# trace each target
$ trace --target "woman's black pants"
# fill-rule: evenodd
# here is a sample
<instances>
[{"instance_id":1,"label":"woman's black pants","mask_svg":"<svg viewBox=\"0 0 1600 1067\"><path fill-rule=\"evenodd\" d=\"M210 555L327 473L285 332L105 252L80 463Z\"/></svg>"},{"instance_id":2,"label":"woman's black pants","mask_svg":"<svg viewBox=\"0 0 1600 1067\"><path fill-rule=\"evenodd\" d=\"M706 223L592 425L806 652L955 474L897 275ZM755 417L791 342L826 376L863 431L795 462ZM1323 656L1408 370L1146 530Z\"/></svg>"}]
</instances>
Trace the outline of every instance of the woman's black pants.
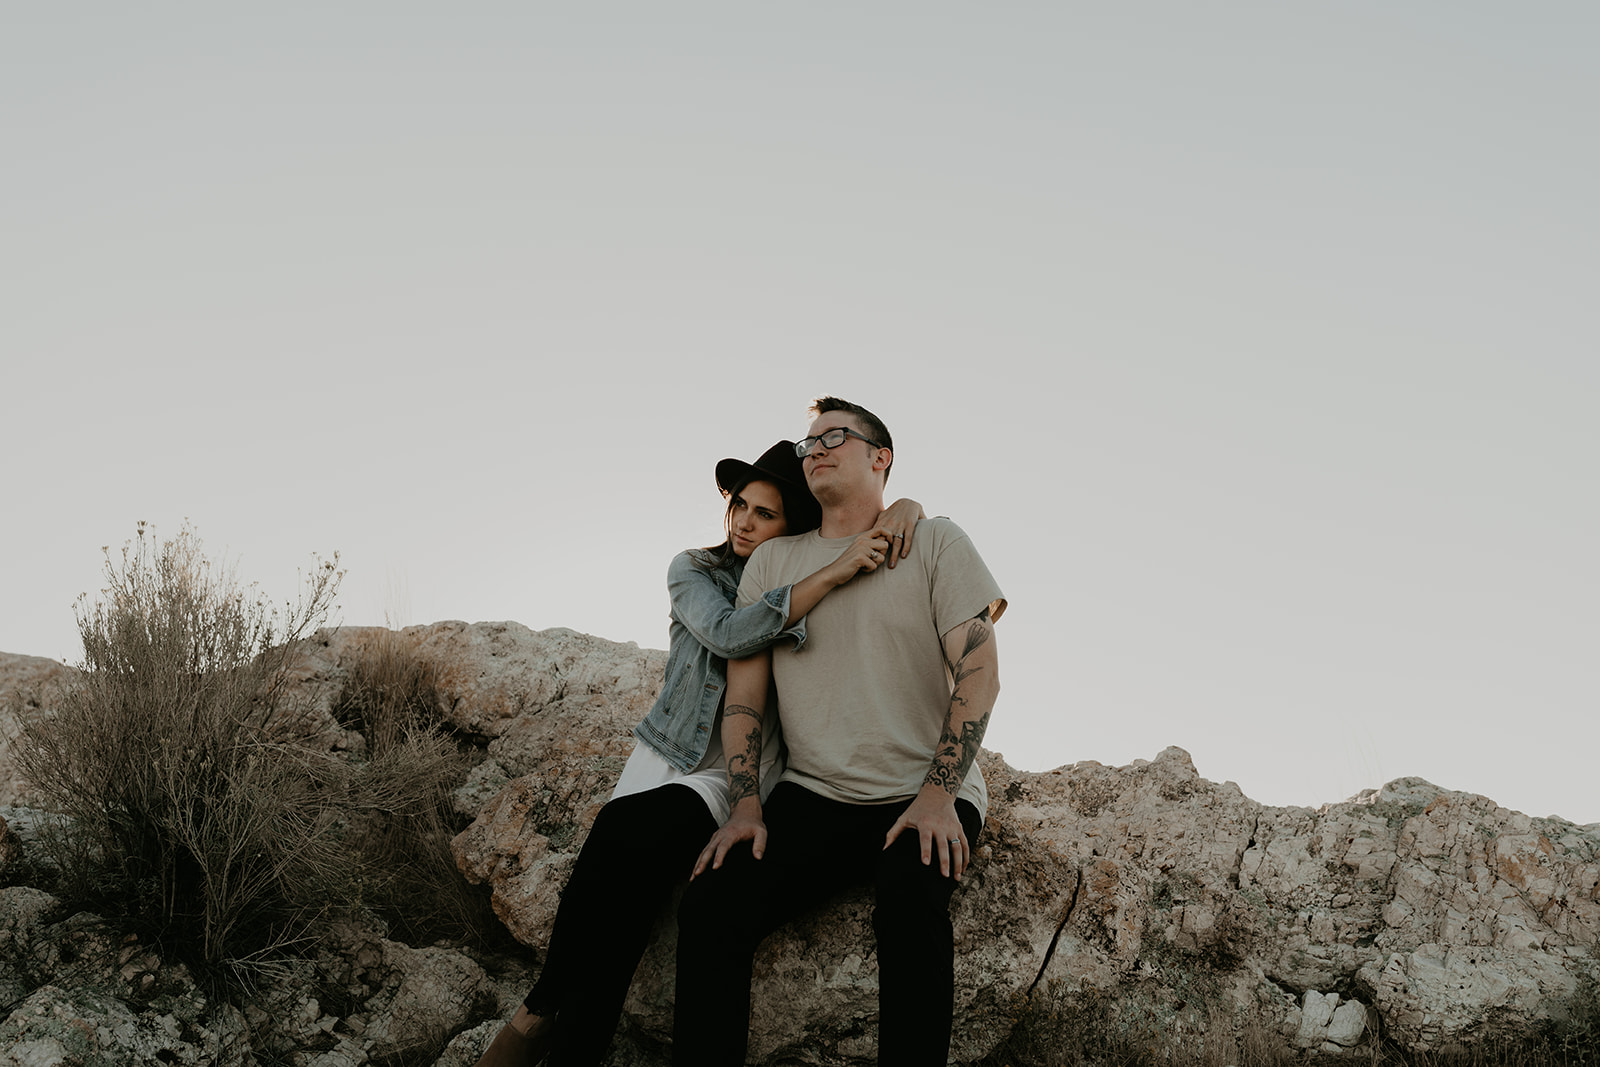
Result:
<instances>
[{"instance_id":1,"label":"woman's black pants","mask_svg":"<svg viewBox=\"0 0 1600 1067\"><path fill-rule=\"evenodd\" d=\"M673 784L612 800L601 808L561 897L542 973L524 1003L531 1013L556 1019L548 1067L589 1067L600 1064L608 1052L631 981L656 920L676 885L686 878L717 824L702 798L688 786Z\"/></svg>"}]
</instances>

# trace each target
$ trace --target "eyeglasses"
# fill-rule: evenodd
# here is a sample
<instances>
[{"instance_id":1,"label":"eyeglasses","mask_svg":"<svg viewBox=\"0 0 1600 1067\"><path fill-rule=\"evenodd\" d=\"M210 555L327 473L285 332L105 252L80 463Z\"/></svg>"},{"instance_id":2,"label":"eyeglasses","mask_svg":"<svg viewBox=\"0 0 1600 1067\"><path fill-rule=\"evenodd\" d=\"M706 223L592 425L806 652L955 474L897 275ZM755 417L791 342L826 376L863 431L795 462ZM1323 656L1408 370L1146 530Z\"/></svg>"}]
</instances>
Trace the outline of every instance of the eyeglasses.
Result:
<instances>
[{"instance_id":1,"label":"eyeglasses","mask_svg":"<svg viewBox=\"0 0 1600 1067\"><path fill-rule=\"evenodd\" d=\"M839 448L849 436L863 440L874 448L887 447L848 428L841 427L828 430L819 435L805 438L795 444L796 455L801 458L808 457L818 443L829 450Z\"/></svg>"}]
</instances>

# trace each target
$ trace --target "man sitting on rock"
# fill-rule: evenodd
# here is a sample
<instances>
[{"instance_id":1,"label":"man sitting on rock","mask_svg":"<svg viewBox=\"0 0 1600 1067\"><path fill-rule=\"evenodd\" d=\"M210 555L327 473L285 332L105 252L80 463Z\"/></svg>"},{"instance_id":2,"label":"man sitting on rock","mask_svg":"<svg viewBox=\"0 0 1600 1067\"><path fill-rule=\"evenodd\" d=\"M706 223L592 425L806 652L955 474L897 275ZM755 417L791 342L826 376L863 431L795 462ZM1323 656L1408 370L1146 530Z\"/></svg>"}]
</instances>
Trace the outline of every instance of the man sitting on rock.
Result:
<instances>
[{"instance_id":1,"label":"man sitting on rock","mask_svg":"<svg viewBox=\"0 0 1600 1067\"><path fill-rule=\"evenodd\" d=\"M875 527L894 450L884 423L859 405L830 397L816 401L808 436L798 444L808 485L824 509L819 531L767 541L750 558L738 595L741 608L813 572L856 539L869 539L875 567L836 591L792 629L795 645L729 664L722 733L734 803L731 816L703 852L679 912L674 1063L683 1067L736 1067L746 1061L752 956L762 939L789 919L851 885L873 884L880 987L880 1063L942 1065L947 1062L953 1010L954 949L948 901L969 860L988 805L985 784L975 761L999 687L993 624L1007 603L969 538L949 519L922 520L907 543L891 543ZM762 713L770 683L775 683L789 762L763 809L757 792Z\"/></svg>"}]
</instances>

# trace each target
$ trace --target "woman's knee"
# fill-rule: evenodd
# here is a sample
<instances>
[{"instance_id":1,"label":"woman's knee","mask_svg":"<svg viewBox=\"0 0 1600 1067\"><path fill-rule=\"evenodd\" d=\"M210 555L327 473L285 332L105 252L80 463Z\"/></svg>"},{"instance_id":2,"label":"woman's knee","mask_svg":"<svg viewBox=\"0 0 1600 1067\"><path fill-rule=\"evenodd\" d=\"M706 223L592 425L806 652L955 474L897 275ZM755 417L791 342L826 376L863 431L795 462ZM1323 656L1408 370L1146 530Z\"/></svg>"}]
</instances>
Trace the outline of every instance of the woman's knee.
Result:
<instances>
[{"instance_id":1,"label":"woman's knee","mask_svg":"<svg viewBox=\"0 0 1600 1067\"><path fill-rule=\"evenodd\" d=\"M729 853L720 869L709 869L689 882L680 901L677 915L680 945L686 937L700 941L710 940L729 944L758 941L760 936L760 908L750 906L752 899L759 899L759 891L752 890L750 876L759 873L750 869L755 863L746 842Z\"/></svg>"},{"instance_id":2,"label":"woman's knee","mask_svg":"<svg viewBox=\"0 0 1600 1067\"><path fill-rule=\"evenodd\" d=\"M689 881L679 905L679 922L680 928L686 923L698 922L705 918L713 918L720 912L731 907L734 902L730 875L737 867L736 853L730 853L720 869L708 869Z\"/></svg>"},{"instance_id":3,"label":"woman's knee","mask_svg":"<svg viewBox=\"0 0 1600 1067\"><path fill-rule=\"evenodd\" d=\"M693 846L696 850L716 829L716 822L698 795L686 787L673 785L614 799L603 806L592 824L584 848L592 841L609 848L621 843L641 860L655 860L658 852L676 853Z\"/></svg>"}]
</instances>

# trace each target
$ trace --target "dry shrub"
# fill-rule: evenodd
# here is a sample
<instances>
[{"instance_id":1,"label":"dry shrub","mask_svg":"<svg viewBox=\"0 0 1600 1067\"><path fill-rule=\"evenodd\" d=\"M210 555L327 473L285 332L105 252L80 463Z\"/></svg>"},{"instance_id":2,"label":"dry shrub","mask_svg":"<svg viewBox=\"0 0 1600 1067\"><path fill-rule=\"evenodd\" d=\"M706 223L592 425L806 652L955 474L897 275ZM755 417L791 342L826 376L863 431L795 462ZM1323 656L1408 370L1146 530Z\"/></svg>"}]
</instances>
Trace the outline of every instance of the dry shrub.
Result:
<instances>
[{"instance_id":1,"label":"dry shrub","mask_svg":"<svg viewBox=\"0 0 1600 1067\"><path fill-rule=\"evenodd\" d=\"M417 652L413 643L404 634L388 629L371 630L355 651L345 685L332 710L342 725L362 732L371 753L376 756L387 753L403 743L407 736L416 732L440 729L443 722L437 694L438 671L432 661Z\"/></svg>"},{"instance_id":2,"label":"dry shrub","mask_svg":"<svg viewBox=\"0 0 1600 1067\"><path fill-rule=\"evenodd\" d=\"M1073 991L1058 983L1034 992L1031 1002L1004 1043L984 1061L984 1067L1236 1067L1285 1067L1298 1061L1281 1036L1253 1019L1241 1024L1215 1003L1190 1002L1176 1010L1153 1003L1145 990L1108 991L1089 988Z\"/></svg>"},{"instance_id":3,"label":"dry shrub","mask_svg":"<svg viewBox=\"0 0 1600 1067\"><path fill-rule=\"evenodd\" d=\"M1128 1065L1141 1063L1146 1050L1138 1036L1118 1031L1116 999L1092 988L1072 993L1054 985L1035 993L1029 1005L1002 1046L986 1062L986 1067L1068 1067L1072 1065Z\"/></svg>"},{"instance_id":4,"label":"dry shrub","mask_svg":"<svg viewBox=\"0 0 1600 1067\"><path fill-rule=\"evenodd\" d=\"M439 940L497 945L506 935L491 909L485 888L470 885L455 867L449 843L460 827L449 796L468 768L469 760L443 723L437 692L437 668L403 634L383 629L367 640L350 668L348 681L334 709L341 722L364 733L369 759L358 779L365 809L352 836L352 846L363 861L363 903L387 922L395 936L417 945Z\"/></svg>"},{"instance_id":5,"label":"dry shrub","mask_svg":"<svg viewBox=\"0 0 1600 1067\"><path fill-rule=\"evenodd\" d=\"M1035 992L1006 1041L984 1061L982 1067L1285 1067L1315 1064L1325 1067L1600 1067L1600 986L1586 980L1560 1016L1534 1026L1528 1033L1489 1037L1476 1042L1427 1051L1407 1050L1372 1033L1360 1046L1337 1054L1293 1049L1282 1033L1259 1017L1235 1019L1213 1005L1204 1010L1204 1018L1179 1019L1178 1032L1133 985L1119 991L1069 990L1059 984Z\"/></svg>"},{"instance_id":6,"label":"dry shrub","mask_svg":"<svg viewBox=\"0 0 1600 1067\"><path fill-rule=\"evenodd\" d=\"M319 560L296 603L277 608L207 559L192 528L160 544L144 523L118 558L106 552L106 586L97 602L80 601L77 619L84 650L80 677L25 716L17 755L21 772L58 816L40 837L58 895L126 924L196 966L197 974L247 982L277 955L313 945L323 920L367 910L388 921L392 935L418 943L441 939L497 944L505 936L484 895L455 870L448 845L457 827L449 796L468 760L441 724L432 667L398 634L384 632L360 656L336 713L367 736L366 759L352 759L294 741L304 709L287 707L285 683L303 638L327 619L343 573Z\"/></svg>"},{"instance_id":7,"label":"dry shrub","mask_svg":"<svg viewBox=\"0 0 1600 1067\"><path fill-rule=\"evenodd\" d=\"M343 767L327 757L273 741L283 677L300 639L328 616L342 575L334 562L317 561L297 602L278 608L207 560L191 527L159 545L143 522L135 542L125 545L119 561L106 551L107 586L92 607L81 600L76 615L84 651L81 677L23 724L18 754L20 772L64 819L41 841L59 873L59 889L68 898L141 925L193 961L209 966L246 960L303 938L329 904L324 888L346 877L339 818L328 800L345 789Z\"/></svg>"}]
</instances>

